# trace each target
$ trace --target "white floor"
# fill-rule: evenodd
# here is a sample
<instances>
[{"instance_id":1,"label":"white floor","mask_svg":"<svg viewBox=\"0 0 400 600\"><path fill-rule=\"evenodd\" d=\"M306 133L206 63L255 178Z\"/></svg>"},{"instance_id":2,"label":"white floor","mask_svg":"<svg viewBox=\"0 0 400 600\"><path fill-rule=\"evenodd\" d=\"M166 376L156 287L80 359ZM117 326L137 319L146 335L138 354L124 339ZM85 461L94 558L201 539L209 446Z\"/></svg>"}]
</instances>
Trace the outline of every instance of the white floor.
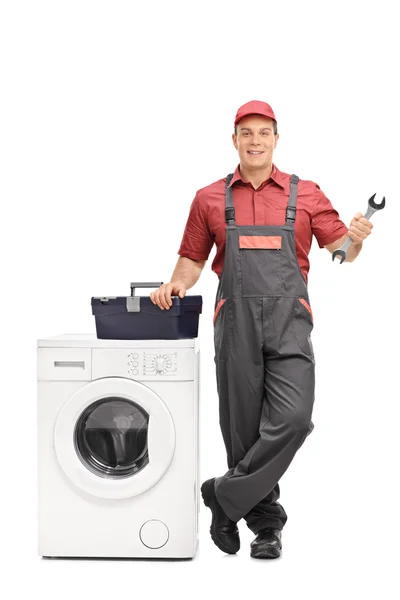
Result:
<instances>
[{"instance_id":1,"label":"white floor","mask_svg":"<svg viewBox=\"0 0 400 600\"><path fill-rule=\"evenodd\" d=\"M338 516L332 514L333 504L327 505L325 513L317 510L317 523L311 523L312 511L304 502L295 503L293 499L285 504L291 513L283 533L283 550L281 558L274 560L256 560L249 557L249 545L254 535L240 521L241 549L237 555L225 555L215 547L209 535L210 511L202 505L200 523L200 540L196 557L190 561L166 561L83 559L44 559L37 556L33 506L26 511L19 522L7 523L8 528L15 527L15 535L10 537L11 542L4 553L2 584L2 596L8 598L39 597L43 600L68 600L72 598L100 600L121 597L170 598L207 598L211 595L226 598L267 597L325 600L347 598L380 598L398 600L399 592L397 539L392 535L391 527L373 516L366 521L362 509L356 514L350 502L348 514L349 522L340 522L344 516L343 503L339 505ZM381 519L387 521L390 517L390 506L387 512L381 514Z\"/></svg>"}]
</instances>

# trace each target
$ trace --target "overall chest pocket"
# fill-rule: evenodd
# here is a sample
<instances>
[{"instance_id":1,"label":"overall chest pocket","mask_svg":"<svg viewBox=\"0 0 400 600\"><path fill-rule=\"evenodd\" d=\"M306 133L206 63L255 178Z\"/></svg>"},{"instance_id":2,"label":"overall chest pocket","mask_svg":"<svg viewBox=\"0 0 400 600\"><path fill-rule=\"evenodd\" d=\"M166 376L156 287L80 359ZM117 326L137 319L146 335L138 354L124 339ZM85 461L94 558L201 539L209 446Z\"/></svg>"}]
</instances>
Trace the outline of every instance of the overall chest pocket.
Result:
<instances>
[{"instance_id":1,"label":"overall chest pocket","mask_svg":"<svg viewBox=\"0 0 400 600\"><path fill-rule=\"evenodd\" d=\"M280 293L282 288L282 235L270 234L272 235L239 235L239 248L241 263L241 270L243 290L243 295L276 295Z\"/></svg>"}]
</instances>

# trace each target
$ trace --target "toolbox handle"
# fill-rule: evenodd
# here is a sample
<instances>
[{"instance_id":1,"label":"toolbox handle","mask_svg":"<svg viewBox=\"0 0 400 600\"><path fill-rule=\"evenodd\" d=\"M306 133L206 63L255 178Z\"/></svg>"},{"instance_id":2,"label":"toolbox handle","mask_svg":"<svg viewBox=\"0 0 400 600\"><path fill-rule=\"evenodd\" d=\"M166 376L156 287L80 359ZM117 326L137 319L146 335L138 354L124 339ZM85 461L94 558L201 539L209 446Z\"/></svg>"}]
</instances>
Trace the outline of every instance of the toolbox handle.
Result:
<instances>
[{"instance_id":1,"label":"toolbox handle","mask_svg":"<svg viewBox=\"0 0 400 600\"><path fill-rule=\"evenodd\" d=\"M130 282L131 293L131 297L135 297L135 288L137 287L144 288L148 288L159 287L164 283L162 282L132 282L131 284Z\"/></svg>"}]
</instances>

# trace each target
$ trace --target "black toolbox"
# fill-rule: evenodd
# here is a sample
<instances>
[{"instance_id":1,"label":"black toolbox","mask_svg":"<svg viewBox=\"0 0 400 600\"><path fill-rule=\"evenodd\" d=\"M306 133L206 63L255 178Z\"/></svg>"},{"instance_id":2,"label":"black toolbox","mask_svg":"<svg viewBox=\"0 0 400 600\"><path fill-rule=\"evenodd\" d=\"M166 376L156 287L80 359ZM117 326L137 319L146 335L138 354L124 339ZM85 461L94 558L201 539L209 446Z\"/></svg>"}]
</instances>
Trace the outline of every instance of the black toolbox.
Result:
<instances>
[{"instance_id":1,"label":"black toolbox","mask_svg":"<svg viewBox=\"0 0 400 600\"><path fill-rule=\"evenodd\" d=\"M96 330L98 339L183 339L194 338L198 336L198 329L199 315L202 311L202 295L185 295L182 299L178 296L171 296L172 306L168 309L163 310L152 302L149 296L135 296L135 288L158 288L164 282L134 282L130 284L131 290L131 296L123 296L91 297L92 313L95 317Z\"/></svg>"}]
</instances>

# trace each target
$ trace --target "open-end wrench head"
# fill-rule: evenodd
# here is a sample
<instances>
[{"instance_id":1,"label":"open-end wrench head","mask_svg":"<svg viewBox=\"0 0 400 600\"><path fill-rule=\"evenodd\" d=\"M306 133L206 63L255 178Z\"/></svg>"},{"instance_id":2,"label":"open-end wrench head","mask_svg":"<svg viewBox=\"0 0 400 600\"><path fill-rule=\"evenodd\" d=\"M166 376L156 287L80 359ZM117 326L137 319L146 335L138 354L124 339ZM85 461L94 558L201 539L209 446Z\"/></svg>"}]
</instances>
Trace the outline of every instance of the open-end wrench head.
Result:
<instances>
[{"instance_id":1,"label":"open-end wrench head","mask_svg":"<svg viewBox=\"0 0 400 600\"><path fill-rule=\"evenodd\" d=\"M334 261L337 255L341 257L340 263L341 265L344 261L346 257L346 252L345 252L341 250L335 250L332 255L332 260Z\"/></svg>"},{"instance_id":2,"label":"open-end wrench head","mask_svg":"<svg viewBox=\"0 0 400 600\"><path fill-rule=\"evenodd\" d=\"M380 204L375 203L374 200L376 194L373 194L369 200L368 201L368 205L375 210L379 210L384 208L385 206L385 198L384 196Z\"/></svg>"}]
</instances>

